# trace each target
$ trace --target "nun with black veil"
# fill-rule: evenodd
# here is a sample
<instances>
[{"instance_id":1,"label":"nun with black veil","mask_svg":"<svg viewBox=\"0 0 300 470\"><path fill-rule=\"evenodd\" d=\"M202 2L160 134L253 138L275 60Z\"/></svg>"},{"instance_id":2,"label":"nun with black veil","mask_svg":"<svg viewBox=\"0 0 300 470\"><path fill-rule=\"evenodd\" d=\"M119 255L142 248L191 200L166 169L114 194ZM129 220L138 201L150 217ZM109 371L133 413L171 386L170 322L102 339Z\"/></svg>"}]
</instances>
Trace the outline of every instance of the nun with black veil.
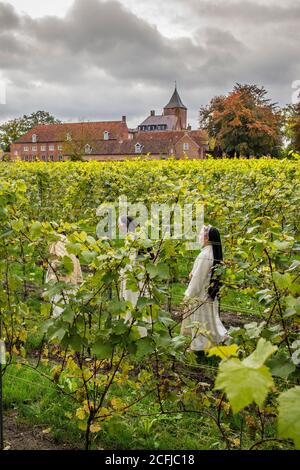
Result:
<instances>
[{"instance_id":1,"label":"nun with black veil","mask_svg":"<svg viewBox=\"0 0 300 470\"><path fill-rule=\"evenodd\" d=\"M202 351L221 343L228 338L227 331L221 321L219 314L219 304L220 278L216 272L218 267L223 261L222 245L219 231L210 225L202 227L199 237L200 244L202 249L195 261L190 276L190 281L187 289L185 293L185 304L189 306L184 313L181 328L181 334L186 335L191 337L191 343L189 349L192 351Z\"/></svg>"}]
</instances>

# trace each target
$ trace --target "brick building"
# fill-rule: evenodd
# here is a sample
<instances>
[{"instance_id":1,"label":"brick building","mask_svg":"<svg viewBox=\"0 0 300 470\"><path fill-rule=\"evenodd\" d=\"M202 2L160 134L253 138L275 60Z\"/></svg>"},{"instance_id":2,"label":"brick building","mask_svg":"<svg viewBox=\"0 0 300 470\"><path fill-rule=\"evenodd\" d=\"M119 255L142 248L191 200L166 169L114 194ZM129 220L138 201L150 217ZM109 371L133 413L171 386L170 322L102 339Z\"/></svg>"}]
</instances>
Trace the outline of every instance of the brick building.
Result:
<instances>
[{"instance_id":1,"label":"brick building","mask_svg":"<svg viewBox=\"0 0 300 470\"><path fill-rule=\"evenodd\" d=\"M167 130L178 131L187 129L187 109L183 103L179 95L176 86L174 92L168 104L164 107L162 115L156 115L154 110L150 111L150 116L145 119L138 127L139 131L143 132L152 131L165 131Z\"/></svg>"},{"instance_id":2,"label":"brick building","mask_svg":"<svg viewBox=\"0 0 300 470\"><path fill-rule=\"evenodd\" d=\"M127 126L125 117L120 121L72 123L40 125L36 126L30 131L15 142L11 147L11 156L14 160L19 159L26 161L33 161L37 160L46 161L60 161L65 160L75 155L82 158L85 154L89 155L90 149L97 142L110 142L111 144L129 139L129 131Z\"/></svg>"},{"instance_id":3,"label":"brick building","mask_svg":"<svg viewBox=\"0 0 300 470\"><path fill-rule=\"evenodd\" d=\"M181 159L185 158L190 159L203 159L205 156L205 150L207 142L206 135L201 131L156 131L147 133L143 132L134 133L129 139L120 142L114 141L97 141L92 146L90 154L84 157L85 160L96 160L100 161L111 160L124 160L140 156L147 156L151 159L165 159L172 158Z\"/></svg>"},{"instance_id":4,"label":"brick building","mask_svg":"<svg viewBox=\"0 0 300 470\"><path fill-rule=\"evenodd\" d=\"M32 130L11 145L11 156L12 160L33 161L61 161L71 159L96 160L100 161L113 160L119 161L139 156L144 156L155 159L177 158L200 159L204 158L207 144L207 136L204 131L190 129L187 125L187 108L183 105L176 88L169 103L165 107L162 116L155 116L154 112L136 129L129 129L124 115L120 121L89 122L77 123L53 124L35 126Z\"/></svg>"}]
</instances>

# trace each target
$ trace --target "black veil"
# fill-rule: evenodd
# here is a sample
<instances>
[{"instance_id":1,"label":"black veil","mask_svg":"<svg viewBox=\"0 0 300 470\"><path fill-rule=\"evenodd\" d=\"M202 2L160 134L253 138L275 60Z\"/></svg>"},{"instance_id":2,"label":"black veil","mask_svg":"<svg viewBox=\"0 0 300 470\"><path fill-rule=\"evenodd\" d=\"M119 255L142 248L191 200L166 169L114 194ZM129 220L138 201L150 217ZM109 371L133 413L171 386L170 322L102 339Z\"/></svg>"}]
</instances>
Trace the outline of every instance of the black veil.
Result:
<instances>
[{"instance_id":1,"label":"black veil","mask_svg":"<svg viewBox=\"0 0 300 470\"><path fill-rule=\"evenodd\" d=\"M209 296L214 300L219 294L221 283L220 276L215 275L216 267L222 263L223 259L223 253L221 240L220 233L217 228L211 227L208 233L208 239L212 246L213 250L213 255L214 259L212 271L211 276L210 285L208 291Z\"/></svg>"}]
</instances>

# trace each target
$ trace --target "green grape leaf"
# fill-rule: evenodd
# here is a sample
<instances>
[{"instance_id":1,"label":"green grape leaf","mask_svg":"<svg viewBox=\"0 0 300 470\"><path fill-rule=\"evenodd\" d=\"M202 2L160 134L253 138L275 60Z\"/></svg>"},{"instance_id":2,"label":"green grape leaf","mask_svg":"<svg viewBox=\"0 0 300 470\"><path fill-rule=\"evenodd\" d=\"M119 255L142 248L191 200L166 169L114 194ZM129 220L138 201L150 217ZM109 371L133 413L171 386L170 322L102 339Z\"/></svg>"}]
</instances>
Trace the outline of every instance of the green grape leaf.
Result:
<instances>
[{"instance_id":1,"label":"green grape leaf","mask_svg":"<svg viewBox=\"0 0 300 470\"><path fill-rule=\"evenodd\" d=\"M140 339L137 343L137 347L136 356L137 360L140 360L154 352L155 348L155 344L153 340L149 337L147 337Z\"/></svg>"},{"instance_id":2,"label":"green grape leaf","mask_svg":"<svg viewBox=\"0 0 300 470\"><path fill-rule=\"evenodd\" d=\"M281 394L278 398L279 405L278 426L278 433L280 437L285 438L291 438L294 442L297 449L300 449L300 386L297 386Z\"/></svg>"},{"instance_id":3,"label":"green grape leaf","mask_svg":"<svg viewBox=\"0 0 300 470\"><path fill-rule=\"evenodd\" d=\"M37 221L33 223L30 228L30 233L31 237L36 239L37 238L41 235L42 228L42 224L39 222Z\"/></svg>"},{"instance_id":4,"label":"green grape leaf","mask_svg":"<svg viewBox=\"0 0 300 470\"><path fill-rule=\"evenodd\" d=\"M71 258L68 256L63 256L63 258L62 259L64 268L67 274L71 274L73 272L74 268L73 262Z\"/></svg>"},{"instance_id":5,"label":"green grape leaf","mask_svg":"<svg viewBox=\"0 0 300 470\"><path fill-rule=\"evenodd\" d=\"M163 263L159 263L157 266L159 278L163 280L165 280L169 279L169 267L168 265Z\"/></svg>"},{"instance_id":6,"label":"green grape leaf","mask_svg":"<svg viewBox=\"0 0 300 470\"><path fill-rule=\"evenodd\" d=\"M235 358L224 360L220 363L218 375L216 379L215 388L225 390L234 413L236 413L253 402L254 402L261 408L269 390L274 384L270 371L264 364L268 357L278 349L263 338L259 338L255 351L249 356L242 361Z\"/></svg>"},{"instance_id":7,"label":"green grape leaf","mask_svg":"<svg viewBox=\"0 0 300 470\"><path fill-rule=\"evenodd\" d=\"M289 375L295 371L296 367L291 360L291 358L279 354L272 358L267 362L267 366L269 367L271 372L273 376L279 377L284 379L288 378Z\"/></svg>"},{"instance_id":8,"label":"green grape leaf","mask_svg":"<svg viewBox=\"0 0 300 470\"><path fill-rule=\"evenodd\" d=\"M94 343L94 344L92 348L92 353L95 354L98 359L106 359L110 358L112 354L113 348L112 344L105 342L105 340L101 338Z\"/></svg>"},{"instance_id":9,"label":"green grape leaf","mask_svg":"<svg viewBox=\"0 0 300 470\"><path fill-rule=\"evenodd\" d=\"M68 337L66 343L70 345L72 349L76 352L80 352L83 342L81 337L77 334L73 334L73 335Z\"/></svg>"},{"instance_id":10,"label":"green grape leaf","mask_svg":"<svg viewBox=\"0 0 300 470\"><path fill-rule=\"evenodd\" d=\"M86 250L82 252L81 255L84 261L89 264L93 262L97 255L97 253L96 251L92 251Z\"/></svg>"},{"instance_id":11,"label":"green grape leaf","mask_svg":"<svg viewBox=\"0 0 300 470\"><path fill-rule=\"evenodd\" d=\"M289 273L281 274L277 272L274 272L273 275L273 279L276 284L277 288L282 289L286 289L290 287L292 283L292 278L290 274Z\"/></svg>"},{"instance_id":12,"label":"green grape leaf","mask_svg":"<svg viewBox=\"0 0 300 470\"><path fill-rule=\"evenodd\" d=\"M261 408L269 390L274 385L272 377L267 367L263 365L259 368L255 367L255 368L248 367L238 359L232 358L221 362L215 385L215 389L223 389L226 393L234 413L238 412L245 407L254 402Z\"/></svg>"},{"instance_id":13,"label":"green grape leaf","mask_svg":"<svg viewBox=\"0 0 300 470\"><path fill-rule=\"evenodd\" d=\"M147 273L148 273L151 279L155 278L156 277L158 273L158 269L156 265L148 263L146 266Z\"/></svg>"},{"instance_id":14,"label":"green grape leaf","mask_svg":"<svg viewBox=\"0 0 300 470\"><path fill-rule=\"evenodd\" d=\"M57 339L60 343L64 337L66 333L66 328L62 327L61 327L57 329L51 334L50 340L54 340Z\"/></svg>"},{"instance_id":15,"label":"green grape leaf","mask_svg":"<svg viewBox=\"0 0 300 470\"><path fill-rule=\"evenodd\" d=\"M66 322L71 324L74 321L75 313L69 305L67 306L66 306L61 316L62 319Z\"/></svg>"},{"instance_id":16,"label":"green grape leaf","mask_svg":"<svg viewBox=\"0 0 300 470\"><path fill-rule=\"evenodd\" d=\"M260 338L257 344L256 350L249 356L245 359L243 360L243 364L248 367L255 368L260 368L265 362L278 348L267 341L263 338Z\"/></svg>"}]
</instances>

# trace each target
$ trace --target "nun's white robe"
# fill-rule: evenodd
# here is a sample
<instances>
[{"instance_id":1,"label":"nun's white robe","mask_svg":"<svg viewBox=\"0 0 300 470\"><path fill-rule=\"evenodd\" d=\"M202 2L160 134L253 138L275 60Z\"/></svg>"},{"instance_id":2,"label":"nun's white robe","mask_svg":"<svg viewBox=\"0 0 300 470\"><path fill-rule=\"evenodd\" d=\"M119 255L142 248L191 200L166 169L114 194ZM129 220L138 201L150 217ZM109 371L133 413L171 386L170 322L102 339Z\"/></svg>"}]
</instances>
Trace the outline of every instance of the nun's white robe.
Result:
<instances>
[{"instance_id":1,"label":"nun's white robe","mask_svg":"<svg viewBox=\"0 0 300 470\"><path fill-rule=\"evenodd\" d=\"M207 245L202 250L196 259L191 273L192 277L185 293L185 300L191 300L188 310L185 312L181 327L181 334L186 335L190 335L192 339L190 349L196 351L207 349L221 342L224 338L227 332L219 317L219 302L217 298L213 301L208 294L208 290L210 282L214 258L212 245Z\"/></svg>"},{"instance_id":2,"label":"nun's white robe","mask_svg":"<svg viewBox=\"0 0 300 470\"><path fill-rule=\"evenodd\" d=\"M123 300L131 303L133 307L136 307L138 301L141 295L141 291L142 292L144 297L147 293L143 291L145 291L144 281L138 281L138 291L133 291L127 288L127 278L126 273L132 271L132 265L126 265L125 268L121 269L120 273L121 277L120 296ZM141 337L146 337L148 333L147 328L138 326L138 330ZM125 319L125 322L128 323L132 322L132 317L131 312L127 312ZM133 264L136 262L136 258L137 254L134 250L130 255L130 259ZM149 321L149 320L143 317L143 321Z\"/></svg>"},{"instance_id":3,"label":"nun's white robe","mask_svg":"<svg viewBox=\"0 0 300 470\"><path fill-rule=\"evenodd\" d=\"M49 252L54 258L48 268L45 282L48 283L51 281L58 282L58 281L63 282L70 284L75 287L76 285L78 286L83 283L83 278L80 263L77 257L73 254L69 254L66 247L67 239L64 235L60 235L60 240L54 243L50 247ZM74 293L77 291L73 288L63 291L63 295L59 294L52 296L53 316L55 318L59 317L63 312L65 307L69 300L69 295ZM58 262L65 256L69 257L72 261L73 265L73 269L71 273L67 275L63 276L62 275L58 276L55 271Z\"/></svg>"}]
</instances>

